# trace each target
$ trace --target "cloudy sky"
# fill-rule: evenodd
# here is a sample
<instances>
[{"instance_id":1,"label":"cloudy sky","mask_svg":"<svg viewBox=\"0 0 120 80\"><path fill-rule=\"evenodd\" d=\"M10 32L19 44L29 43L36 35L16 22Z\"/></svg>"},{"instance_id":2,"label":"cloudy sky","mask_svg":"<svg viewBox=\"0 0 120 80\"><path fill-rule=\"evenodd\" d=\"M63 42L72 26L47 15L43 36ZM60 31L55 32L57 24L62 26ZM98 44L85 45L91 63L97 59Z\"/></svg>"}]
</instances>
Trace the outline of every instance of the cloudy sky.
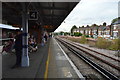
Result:
<instances>
[{"instance_id":1,"label":"cloudy sky","mask_svg":"<svg viewBox=\"0 0 120 80\"><path fill-rule=\"evenodd\" d=\"M91 25L95 23L95 24L99 25L103 23L104 22L108 23L107 24L107 25L111 24L111 22L114 18L118 17L118 3L120 0L81 0L73 10L68 16L65 20L65 24L64 22L57 28L55 32L63 31L68 32L69 32L72 26L75 25L78 27L81 26Z\"/></svg>"}]
</instances>

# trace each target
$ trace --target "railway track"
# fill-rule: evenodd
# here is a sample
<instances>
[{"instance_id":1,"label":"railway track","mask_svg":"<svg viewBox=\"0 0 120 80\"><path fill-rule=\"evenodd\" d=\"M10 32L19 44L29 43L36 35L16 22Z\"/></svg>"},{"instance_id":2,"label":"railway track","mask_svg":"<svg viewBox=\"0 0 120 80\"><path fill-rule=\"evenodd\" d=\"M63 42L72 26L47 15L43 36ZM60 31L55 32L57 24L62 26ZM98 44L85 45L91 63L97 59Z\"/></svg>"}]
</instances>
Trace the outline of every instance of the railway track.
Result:
<instances>
[{"instance_id":1,"label":"railway track","mask_svg":"<svg viewBox=\"0 0 120 80\"><path fill-rule=\"evenodd\" d=\"M77 48L79 47L74 44L69 43L69 42L59 38L55 38L60 42L72 52L77 55L77 56L83 60L91 66L100 73L106 78L110 80L119 80L118 76L117 78L116 75L113 74L99 65L87 57L79 53L76 49L80 50L82 49ZM103 60L104 63L108 64L113 67L117 69L118 71L119 69L118 65L116 68L116 66L112 64L112 65ZM84 53L88 53L86 51L82 50ZM94 57L96 57L95 55ZM93 56L93 55L92 54L92 56Z\"/></svg>"},{"instance_id":2,"label":"railway track","mask_svg":"<svg viewBox=\"0 0 120 80\"><path fill-rule=\"evenodd\" d=\"M113 58L109 56L109 58L106 54L105 57L103 53L100 53L96 51L90 49L79 45L74 43L75 42L69 42L67 39L67 41L63 39L60 40L67 42L65 43L67 43L75 47L83 52L84 52L96 58L109 65L115 69L119 71L120 71L120 67L118 65L120 62L118 59ZM73 44L71 44L71 43L72 43ZM95 54L92 54L93 53ZM117 64L117 65L116 66L116 64Z\"/></svg>"},{"instance_id":3,"label":"railway track","mask_svg":"<svg viewBox=\"0 0 120 80\"><path fill-rule=\"evenodd\" d=\"M103 53L101 53L97 51L90 49L80 45L75 43L74 41L73 43L83 48L96 53L104 56L114 60L118 62L120 62L120 60L107 55Z\"/></svg>"},{"instance_id":4,"label":"railway track","mask_svg":"<svg viewBox=\"0 0 120 80\"><path fill-rule=\"evenodd\" d=\"M75 42L68 40L69 41L74 44L80 47L93 52L97 53L97 55L102 55L109 58L114 60L115 61L120 62L120 59L112 57L113 56L109 56L104 53L101 53L97 51L91 49L83 46L79 44L78 44Z\"/></svg>"}]
</instances>

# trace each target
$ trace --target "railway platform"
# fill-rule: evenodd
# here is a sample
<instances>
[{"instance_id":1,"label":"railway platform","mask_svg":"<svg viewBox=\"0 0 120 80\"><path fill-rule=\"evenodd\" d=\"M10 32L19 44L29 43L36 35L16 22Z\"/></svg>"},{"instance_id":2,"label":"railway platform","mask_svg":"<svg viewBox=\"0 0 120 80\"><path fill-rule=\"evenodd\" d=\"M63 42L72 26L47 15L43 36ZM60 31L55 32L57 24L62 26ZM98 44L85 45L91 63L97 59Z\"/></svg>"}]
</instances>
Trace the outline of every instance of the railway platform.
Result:
<instances>
[{"instance_id":1,"label":"railway platform","mask_svg":"<svg viewBox=\"0 0 120 80\"><path fill-rule=\"evenodd\" d=\"M80 73L76 67L69 58L60 46L57 41L53 38L52 38L43 46L39 46L39 47L38 51L30 54L29 53L30 65L29 67L20 67L13 69L10 68L15 64L15 56L13 53L12 55L10 54L3 55L2 60L2 74L3 80L6 79L4 80L8 79L8 80L12 78L13 79L22 79L24 78L32 80L31 79L37 80L41 78L41 79L46 78L62 78L79 79L84 80L84 78L81 73Z\"/></svg>"}]
</instances>

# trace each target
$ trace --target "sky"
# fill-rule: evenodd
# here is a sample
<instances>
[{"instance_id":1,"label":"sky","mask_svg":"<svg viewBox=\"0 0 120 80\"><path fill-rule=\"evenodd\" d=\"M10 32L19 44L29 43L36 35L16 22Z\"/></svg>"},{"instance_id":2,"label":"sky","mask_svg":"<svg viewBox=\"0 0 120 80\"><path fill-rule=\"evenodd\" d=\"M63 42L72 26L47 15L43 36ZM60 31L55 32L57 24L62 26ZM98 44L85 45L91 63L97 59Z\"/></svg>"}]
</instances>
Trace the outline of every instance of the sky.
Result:
<instances>
[{"instance_id":1,"label":"sky","mask_svg":"<svg viewBox=\"0 0 120 80\"><path fill-rule=\"evenodd\" d=\"M118 4L120 0L81 0L71 12L67 17L55 31L56 32L64 31L65 32L69 32L72 27L72 26L76 25L78 27L89 25L95 24L100 25L101 25L105 22L108 24L106 25L110 25L112 20L117 17L118 17L118 12L119 12L118 8Z\"/></svg>"}]
</instances>

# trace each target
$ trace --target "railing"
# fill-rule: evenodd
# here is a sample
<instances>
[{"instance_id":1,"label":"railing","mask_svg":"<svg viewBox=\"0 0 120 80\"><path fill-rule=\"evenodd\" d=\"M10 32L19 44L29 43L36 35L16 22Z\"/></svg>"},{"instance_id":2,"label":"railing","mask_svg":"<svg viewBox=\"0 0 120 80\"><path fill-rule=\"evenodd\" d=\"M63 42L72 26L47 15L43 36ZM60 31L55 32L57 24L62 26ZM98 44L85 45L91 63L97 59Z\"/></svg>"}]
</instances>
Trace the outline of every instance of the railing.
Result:
<instances>
[{"instance_id":1,"label":"railing","mask_svg":"<svg viewBox=\"0 0 120 80\"><path fill-rule=\"evenodd\" d=\"M15 39L13 38L2 38L4 39L0 39L0 54L2 51L2 49L5 44L5 42L6 42L12 39L13 40Z\"/></svg>"},{"instance_id":2,"label":"railing","mask_svg":"<svg viewBox=\"0 0 120 80\"><path fill-rule=\"evenodd\" d=\"M0 41L8 40L13 39L15 38L3 38L5 39L0 39Z\"/></svg>"},{"instance_id":3,"label":"railing","mask_svg":"<svg viewBox=\"0 0 120 80\"><path fill-rule=\"evenodd\" d=\"M16 40L13 38L2 38L4 39L0 39L0 46L4 45L4 43L12 39L12 40Z\"/></svg>"}]
</instances>

